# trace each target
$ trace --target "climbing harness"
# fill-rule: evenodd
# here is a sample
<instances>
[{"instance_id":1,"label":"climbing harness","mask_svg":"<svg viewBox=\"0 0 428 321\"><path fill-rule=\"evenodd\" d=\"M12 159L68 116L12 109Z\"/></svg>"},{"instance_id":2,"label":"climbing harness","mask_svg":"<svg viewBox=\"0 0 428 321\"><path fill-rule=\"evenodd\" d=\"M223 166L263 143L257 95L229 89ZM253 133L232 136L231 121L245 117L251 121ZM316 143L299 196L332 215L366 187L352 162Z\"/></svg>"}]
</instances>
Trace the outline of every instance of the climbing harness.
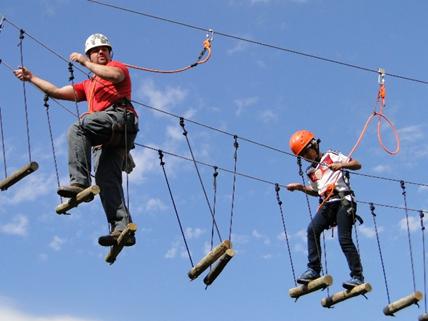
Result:
<instances>
[{"instance_id":1,"label":"climbing harness","mask_svg":"<svg viewBox=\"0 0 428 321\"><path fill-rule=\"evenodd\" d=\"M196 61L192 64L185 67L172 70L164 70L144 67L128 64L124 64L128 67L134 69L139 70L156 73L168 74L179 73L188 70L197 66L206 63L210 59L212 54L211 50L214 33L213 29L209 29L208 33L205 40L203 42L203 48L198 57ZM207 56L204 58L205 54Z\"/></svg>"}]
</instances>

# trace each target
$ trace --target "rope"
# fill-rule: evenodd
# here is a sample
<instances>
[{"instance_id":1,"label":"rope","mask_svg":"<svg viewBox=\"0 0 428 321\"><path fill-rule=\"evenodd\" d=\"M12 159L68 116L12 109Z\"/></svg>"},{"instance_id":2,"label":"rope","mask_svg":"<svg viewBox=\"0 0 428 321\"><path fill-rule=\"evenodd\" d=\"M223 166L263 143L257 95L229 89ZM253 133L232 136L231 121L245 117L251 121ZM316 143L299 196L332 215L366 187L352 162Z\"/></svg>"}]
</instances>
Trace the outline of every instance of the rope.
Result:
<instances>
[{"instance_id":1,"label":"rope","mask_svg":"<svg viewBox=\"0 0 428 321\"><path fill-rule=\"evenodd\" d=\"M230 220L229 231L229 241L231 241L232 234L233 216L234 212L235 194L236 189L236 185L237 157L237 153L239 146L238 140L238 136L235 135L234 138L234 145L233 143L234 149L234 163L233 178L232 191L231 210Z\"/></svg>"},{"instance_id":2,"label":"rope","mask_svg":"<svg viewBox=\"0 0 428 321\"><path fill-rule=\"evenodd\" d=\"M386 274L385 269L385 267L382 253L381 248L379 237L379 234L376 221L376 215L374 211L375 209L375 205L374 207L373 203L370 203L370 210L373 218L374 228L375 226L375 231L377 242L379 254L380 257L383 274L385 285L387 295L388 303L389 304L391 303L389 291Z\"/></svg>"},{"instance_id":3,"label":"rope","mask_svg":"<svg viewBox=\"0 0 428 321\"><path fill-rule=\"evenodd\" d=\"M178 212L174 199L169 182L166 172L165 167L165 163L163 160L164 155L162 151L163 150L158 150L158 151L160 162L168 189L175 213L179 226L188 255L192 267L193 269L194 265L189 248L185 235L181 221Z\"/></svg>"},{"instance_id":4,"label":"rope","mask_svg":"<svg viewBox=\"0 0 428 321\"><path fill-rule=\"evenodd\" d=\"M2 110L0 106L0 129L2 145L2 151L4 167L5 179L7 176L7 172L6 155L5 149L4 136L3 127Z\"/></svg>"},{"instance_id":5,"label":"rope","mask_svg":"<svg viewBox=\"0 0 428 321\"><path fill-rule=\"evenodd\" d=\"M409 217L407 209L407 199L405 186L404 182L401 182L400 185L402 192L404 203L406 220L407 232L409 248L410 259L412 275L413 287L415 293L416 291L416 286L415 275L414 266L413 251L412 247L410 231L409 222Z\"/></svg>"},{"instance_id":6,"label":"rope","mask_svg":"<svg viewBox=\"0 0 428 321\"><path fill-rule=\"evenodd\" d=\"M279 193L280 189L279 184L276 184L275 187L276 198L280 211L281 218L286 242L287 246L288 254L289 256L292 273L293 278L294 282L294 285L297 286L296 276L295 271L294 265L292 257L290 245L287 231L285 221L285 217L282 206L283 202L281 201Z\"/></svg>"},{"instance_id":7,"label":"rope","mask_svg":"<svg viewBox=\"0 0 428 321\"><path fill-rule=\"evenodd\" d=\"M201 175L200 174L199 169L196 162L190 142L187 135L188 133L186 129L185 128L184 119L180 117L180 126L182 127L183 131L183 135L185 136L188 147L191 154L192 159L202 188L206 201L215 226L216 231L219 238L220 242L222 242L222 237L221 237L219 229L216 222L214 214L209 201L208 198L207 193L204 186Z\"/></svg>"},{"instance_id":8,"label":"rope","mask_svg":"<svg viewBox=\"0 0 428 321\"><path fill-rule=\"evenodd\" d=\"M29 162L31 163L32 160L31 155L30 130L29 132L28 108L27 101L26 88L25 81L22 82L23 90L24 104L25 118L26 124L27 144L28 150ZM18 46L20 50L20 60L21 66L24 66L23 51L23 47L24 31L21 29L20 31L19 42Z\"/></svg>"},{"instance_id":9,"label":"rope","mask_svg":"<svg viewBox=\"0 0 428 321\"><path fill-rule=\"evenodd\" d=\"M306 186L306 182L304 176L302 165L301 156L297 157L297 162L299 169L299 176L301 177L303 186ZM316 234L313 228L312 227L313 236L314 234L314 239L316 246L318 259L321 261L321 257L320 248L319 242L316 236ZM313 220L313 217L309 199L308 194L304 193L308 210L311 224ZM321 266L321 273L324 274L322 264Z\"/></svg>"},{"instance_id":10,"label":"rope","mask_svg":"<svg viewBox=\"0 0 428 321\"><path fill-rule=\"evenodd\" d=\"M320 56L293 49L291 49L272 44L241 37L223 32L215 31L216 35L257 45L280 51L297 55L312 59L343 66L363 71L374 73L378 72L376 69L349 63L330 58ZM210 29L175 20L162 17L138 11L94 0L87 0L90 2L104 6L127 12L139 15L161 21L201 31L209 31ZM428 81L418 79L391 73L386 73L391 77L404 80L428 85Z\"/></svg>"},{"instance_id":11,"label":"rope","mask_svg":"<svg viewBox=\"0 0 428 321\"><path fill-rule=\"evenodd\" d=\"M328 275L328 267L327 254L326 243L325 236L325 232L322 233L323 247L324 258L325 266L325 274ZM329 286L328 288L327 286L327 296L330 296Z\"/></svg>"},{"instance_id":12,"label":"rope","mask_svg":"<svg viewBox=\"0 0 428 321\"><path fill-rule=\"evenodd\" d=\"M419 212L421 228L422 240L423 260L423 269L424 289L424 301L425 313L427 313L427 300L426 296L427 290L427 286L426 267L426 262L425 243L425 234L424 217L424 213L422 210Z\"/></svg>"},{"instance_id":13,"label":"rope","mask_svg":"<svg viewBox=\"0 0 428 321\"><path fill-rule=\"evenodd\" d=\"M128 64L125 63L126 66L133 69L139 70L156 73L169 74L178 73L183 72L190 69L202 64L206 63L211 57L212 53L211 52L211 45L213 38L213 31L211 28L208 35L207 33L206 38L203 43L203 49L200 53L195 63L192 64L185 67L172 70L163 70L151 68L144 67ZM208 52L207 56L203 59L202 60L203 56Z\"/></svg>"},{"instance_id":14,"label":"rope","mask_svg":"<svg viewBox=\"0 0 428 321\"><path fill-rule=\"evenodd\" d=\"M60 182L58 166L53 137L51 121L50 119L49 106L48 99L49 101L49 96L46 94L44 98L44 106L46 111L48 126L50 139L55 169L57 184L58 189L60 186ZM60 196L59 195L60 201L61 204L63 201L62 197Z\"/></svg>"}]
</instances>

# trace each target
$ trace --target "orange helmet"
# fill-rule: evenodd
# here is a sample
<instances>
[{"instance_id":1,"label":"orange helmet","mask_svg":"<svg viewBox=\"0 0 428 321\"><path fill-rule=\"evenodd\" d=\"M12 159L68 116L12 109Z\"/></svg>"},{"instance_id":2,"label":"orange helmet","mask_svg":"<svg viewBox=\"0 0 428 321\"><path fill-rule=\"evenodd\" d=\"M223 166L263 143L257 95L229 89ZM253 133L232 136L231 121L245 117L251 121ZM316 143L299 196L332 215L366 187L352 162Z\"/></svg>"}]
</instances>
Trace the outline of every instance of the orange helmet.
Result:
<instances>
[{"instance_id":1,"label":"orange helmet","mask_svg":"<svg viewBox=\"0 0 428 321\"><path fill-rule=\"evenodd\" d=\"M292 135L289 141L289 145L292 152L297 156L301 155L300 154L304 149L315 137L313 133L307 130L299 130Z\"/></svg>"}]
</instances>

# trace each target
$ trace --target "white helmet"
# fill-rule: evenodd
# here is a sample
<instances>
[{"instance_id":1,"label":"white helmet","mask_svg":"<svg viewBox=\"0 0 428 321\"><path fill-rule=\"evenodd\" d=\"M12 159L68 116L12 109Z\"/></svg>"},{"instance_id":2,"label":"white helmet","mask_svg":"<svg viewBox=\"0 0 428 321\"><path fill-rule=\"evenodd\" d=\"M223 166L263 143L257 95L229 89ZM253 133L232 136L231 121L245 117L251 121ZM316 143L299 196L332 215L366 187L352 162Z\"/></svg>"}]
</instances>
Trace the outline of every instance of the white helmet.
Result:
<instances>
[{"instance_id":1,"label":"white helmet","mask_svg":"<svg viewBox=\"0 0 428 321\"><path fill-rule=\"evenodd\" d=\"M99 33L95 33L95 34L90 35L87 39L85 43L85 54L89 54L87 53L92 49L96 47L105 46L109 47L111 51L112 47L111 44L108 39L105 35Z\"/></svg>"}]
</instances>

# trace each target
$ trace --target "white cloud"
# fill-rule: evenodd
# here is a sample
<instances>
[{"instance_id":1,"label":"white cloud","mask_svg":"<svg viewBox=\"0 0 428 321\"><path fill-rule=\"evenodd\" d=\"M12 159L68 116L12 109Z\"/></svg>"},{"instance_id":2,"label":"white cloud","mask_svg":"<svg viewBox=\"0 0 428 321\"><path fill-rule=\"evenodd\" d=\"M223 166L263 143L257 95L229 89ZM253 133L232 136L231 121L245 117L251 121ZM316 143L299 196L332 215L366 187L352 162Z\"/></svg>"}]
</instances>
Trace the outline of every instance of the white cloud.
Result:
<instances>
[{"instance_id":1,"label":"white cloud","mask_svg":"<svg viewBox=\"0 0 428 321\"><path fill-rule=\"evenodd\" d=\"M8 306L2 305L0 308L0 320L5 321L96 321L93 319L81 318L68 315L48 316L33 315L21 311L17 308L12 306Z\"/></svg>"},{"instance_id":2,"label":"white cloud","mask_svg":"<svg viewBox=\"0 0 428 321\"><path fill-rule=\"evenodd\" d=\"M366 225L359 225L357 229L362 235L368 238L372 238L375 237L376 233L374 228L365 226ZM381 225L379 228L378 226L378 233L382 233L384 229Z\"/></svg>"},{"instance_id":3,"label":"white cloud","mask_svg":"<svg viewBox=\"0 0 428 321\"><path fill-rule=\"evenodd\" d=\"M205 230L200 228L195 228L187 227L185 230L185 235L187 239L196 239L198 238L205 233Z\"/></svg>"},{"instance_id":4,"label":"white cloud","mask_svg":"<svg viewBox=\"0 0 428 321\"><path fill-rule=\"evenodd\" d=\"M231 239L233 244L244 244L248 243L249 239L250 238L246 235L232 233Z\"/></svg>"},{"instance_id":5,"label":"white cloud","mask_svg":"<svg viewBox=\"0 0 428 321\"><path fill-rule=\"evenodd\" d=\"M404 127L398 130L398 132L400 136L400 140L402 143L406 142L410 142L412 143L416 141L421 140L425 137L424 130L422 125L412 125L410 126Z\"/></svg>"},{"instance_id":6,"label":"white cloud","mask_svg":"<svg viewBox=\"0 0 428 321\"><path fill-rule=\"evenodd\" d=\"M415 231L420 230L421 226L420 224L420 220L419 216L417 217L413 216L409 216L409 228L410 232L414 232ZM405 217L401 219L399 223L399 226L401 230L407 231L407 224L406 219ZM427 217L425 215L424 220L425 223L427 218Z\"/></svg>"},{"instance_id":7,"label":"white cloud","mask_svg":"<svg viewBox=\"0 0 428 321\"><path fill-rule=\"evenodd\" d=\"M418 186L418 191L423 192L424 192L428 191L428 186Z\"/></svg>"},{"instance_id":8,"label":"white cloud","mask_svg":"<svg viewBox=\"0 0 428 321\"><path fill-rule=\"evenodd\" d=\"M145 180L145 176L155 170L159 170L160 164L159 166L158 154L154 151L150 149L146 148L142 148L140 149L136 149L132 151L132 156L134 160L136 166L129 177L130 181L134 183L140 183Z\"/></svg>"},{"instance_id":9,"label":"white cloud","mask_svg":"<svg viewBox=\"0 0 428 321\"><path fill-rule=\"evenodd\" d=\"M43 5L45 12L45 14L49 16L53 16L56 15L57 10L62 6L69 3L69 0L42 0L41 3Z\"/></svg>"},{"instance_id":10,"label":"white cloud","mask_svg":"<svg viewBox=\"0 0 428 321\"><path fill-rule=\"evenodd\" d=\"M271 259L272 258L272 254L266 254L261 256L263 257L261 258L268 260L266 259Z\"/></svg>"},{"instance_id":11,"label":"white cloud","mask_svg":"<svg viewBox=\"0 0 428 321\"><path fill-rule=\"evenodd\" d=\"M27 234L28 224L28 220L25 216L21 215L16 217L12 220L12 221L6 224L2 225L0 225L0 232L4 234L20 236L24 236Z\"/></svg>"},{"instance_id":12,"label":"white cloud","mask_svg":"<svg viewBox=\"0 0 428 321\"><path fill-rule=\"evenodd\" d=\"M383 173L387 173L392 171L391 168L392 167L388 165L384 165L380 164L378 165L373 168L373 172L380 174Z\"/></svg>"},{"instance_id":13,"label":"white cloud","mask_svg":"<svg viewBox=\"0 0 428 321\"><path fill-rule=\"evenodd\" d=\"M248 47L249 49L249 43L241 40L238 40L233 47L227 50L227 54L231 55L245 51Z\"/></svg>"},{"instance_id":14,"label":"white cloud","mask_svg":"<svg viewBox=\"0 0 428 321\"><path fill-rule=\"evenodd\" d=\"M171 259L176 257L179 245L178 242L174 242L171 246L167 251L164 256L167 259Z\"/></svg>"},{"instance_id":15,"label":"white cloud","mask_svg":"<svg viewBox=\"0 0 428 321\"><path fill-rule=\"evenodd\" d=\"M168 111L175 105L185 99L187 95L187 91L179 87L169 87L162 89L157 88L153 80L149 79L144 81L139 91L138 92L141 97L148 100L150 106L160 109ZM161 116L162 114L158 112L154 112L156 116Z\"/></svg>"},{"instance_id":16,"label":"white cloud","mask_svg":"<svg viewBox=\"0 0 428 321\"><path fill-rule=\"evenodd\" d=\"M174 141L179 141L183 140L183 133L182 129L177 126L167 126L166 131L167 137L173 140Z\"/></svg>"},{"instance_id":17,"label":"white cloud","mask_svg":"<svg viewBox=\"0 0 428 321\"><path fill-rule=\"evenodd\" d=\"M253 106L258 102L259 98L254 96L253 97L249 97L237 99L234 100L234 102L237 107L236 113L235 111L236 116L240 116L241 113L247 108Z\"/></svg>"},{"instance_id":18,"label":"white cloud","mask_svg":"<svg viewBox=\"0 0 428 321\"><path fill-rule=\"evenodd\" d=\"M256 230L253 230L252 232L252 236L258 240L262 240L262 242L266 245L270 244L270 240L267 236L260 233Z\"/></svg>"},{"instance_id":19,"label":"white cloud","mask_svg":"<svg viewBox=\"0 0 428 321\"><path fill-rule=\"evenodd\" d=\"M65 242L65 240L55 235L49 244L49 247L56 251L60 251L62 247L62 246Z\"/></svg>"},{"instance_id":20,"label":"white cloud","mask_svg":"<svg viewBox=\"0 0 428 321\"><path fill-rule=\"evenodd\" d=\"M158 198L151 198L146 202L145 206L145 210L150 212L155 211L161 211L167 209L167 206Z\"/></svg>"},{"instance_id":21,"label":"white cloud","mask_svg":"<svg viewBox=\"0 0 428 321\"><path fill-rule=\"evenodd\" d=\"M270 123L277 120L278 119L278 115L276 114L271 110L266 110L261 113L261 118L264 123Z\"/></svg>"}]
</instances>

